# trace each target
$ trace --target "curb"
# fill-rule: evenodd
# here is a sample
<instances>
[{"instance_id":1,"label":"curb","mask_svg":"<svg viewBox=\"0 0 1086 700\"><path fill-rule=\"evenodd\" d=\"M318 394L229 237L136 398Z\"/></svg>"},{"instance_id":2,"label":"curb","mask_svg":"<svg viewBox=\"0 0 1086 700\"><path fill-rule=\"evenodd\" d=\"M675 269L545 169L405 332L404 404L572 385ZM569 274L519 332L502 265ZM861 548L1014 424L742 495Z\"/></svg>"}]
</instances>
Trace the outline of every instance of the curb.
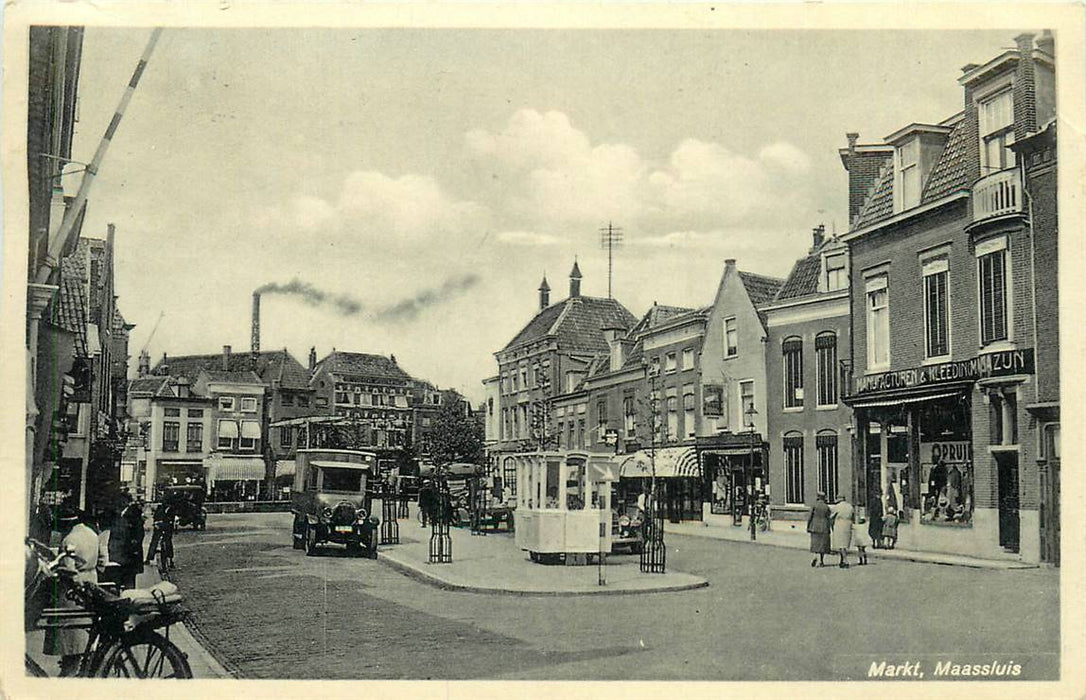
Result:
<instances>
[{"instance_id":1,"label":"curb","mask_svg":"<svg viewBox=\"0 0 1086 700\"><path fill-rule=\"evenodd\" d=\"M630 595L675 592L703 588L710 585L708 580L684 584L677 584L649 589L609 589L605 586L598 589L575 591L533 591L453 583L423 571L414 566L392 558L386 554L377 558L391 568L411 578L443 590L457 591L488 595L498 595L528 597L594 596L617 595Z\"/></svg>"},{"instance_id":2,"label":"curb","mask_svg":"<svg viewBox=\"0 0 1086 700\"><path fill-rule=\"evenodd\" d=\"M868 558L890 561L895 560L946 566L959 566L968 568L992 570L1016 570L1039 569L1042 565L1018 561L1006 561L961 557L962 560L941 560L938 553L929 554L902 550L876 550L872 549L868 551ZM748 540L719 536L711 532L665 530L669 535L687 536L745 545L766 546L799 550L805 550L804 546L781 542L769 542L762 540L752 542ZM886 551L894 551L898 553L887 556Z\"/></svg>"}]
</instances>

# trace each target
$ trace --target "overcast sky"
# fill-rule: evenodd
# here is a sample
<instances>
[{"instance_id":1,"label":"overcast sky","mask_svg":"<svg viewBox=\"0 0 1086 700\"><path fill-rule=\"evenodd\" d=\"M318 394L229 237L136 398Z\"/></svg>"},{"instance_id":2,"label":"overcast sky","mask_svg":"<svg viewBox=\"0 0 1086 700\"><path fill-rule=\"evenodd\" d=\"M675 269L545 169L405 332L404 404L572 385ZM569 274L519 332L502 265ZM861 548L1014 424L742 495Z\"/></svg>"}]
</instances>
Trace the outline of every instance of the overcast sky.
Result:
<instances>
[{"instance_id":1,"label":"overcast sky","mask_svg":"<svg viewBox=\"0 0 1086 700\"><path fill-rule=\"evenodd\" d=\"M104 236L107 222L116 223L117 287L122 312L132 324L132 368L161 312L163 320L148 347L153 356L248 349L251 293L264 285L290 286L303 294L264 294L262 305L262 348L287 348L304 364L310 347L393 354L409 373L481 398L481 380L497 370L493 356L537 311L539 281L546 272L555 302L565 297L574 256L580 261L585 295L607 296L606 251L600 249L598 229L611 221L625 230L625 245L615 253L614 295L638 316L654 302L693 306L709 304L726 258L735 257L741 269L783 277L810 244L810 229L821 222L841 233L847 226L847 179L837 153L848 131L860 131L862 142L877 141L909 122L938 122L961 110L960 66L993 58L1019 32L578 31L490 30L167 30L162 37L95 183L83 235ZM89 28L85 33L74 160L89 161L149 36L149 30Z\"/></svg>"}]
</instances>

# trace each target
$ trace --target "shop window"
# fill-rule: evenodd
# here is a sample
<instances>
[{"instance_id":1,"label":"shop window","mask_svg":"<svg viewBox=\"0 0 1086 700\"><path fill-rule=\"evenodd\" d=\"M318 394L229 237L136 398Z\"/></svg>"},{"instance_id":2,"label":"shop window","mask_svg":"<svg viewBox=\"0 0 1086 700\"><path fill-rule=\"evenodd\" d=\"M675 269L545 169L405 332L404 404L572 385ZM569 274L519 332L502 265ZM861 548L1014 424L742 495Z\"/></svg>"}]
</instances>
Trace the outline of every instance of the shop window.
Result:
<instances>
[{"instance_id":1,"label":"shop window","mask_svg":"<svg viewBox=\"0 0 1086 700\"><path fill-rule=\"evenodd\" d=\"M947 440L920 444L921 476L921 522L928 524L945 524L963 526L971 525L973 510L973 467L972 444L969 440Z\"/></svg>"},{"instance_id":2,"label":"shop window","mask_svg":"<svg viewBox=\"0 0 1086 700\"><path fill-rule=\"evenodd\" d=\"M815 337L815 346L817 370L817 406L836 406L838 402L837 375L837 335L832 332L824 332Z\"/></svg>"},{"instance_id":3,"label":"shop window","mask_svg":"<svg viewBox=\"0 0 1086 700\"><path fill-rule=\"evenodd\" d=\"M724 319L724 329L725 357L733 357L738 354L737 331L736 321L735 317Z\"/></svg>"},{"instance_id":4,"label":"shop window","mask_svg":"<svg viewBox=\"0 0 1086 700\"><path fill-rule=\"evenodd\" d=\"M696 419L695 412L695 396L693 384L688 384L683 386L684 431L687 438L694 438L696 433L695 426Z\"/></svg>"},{"instance_id":5,"label":"shop window","mask_svg":"<svg viewBox=\"0 0 1086 700\"><path fill-rule=\"evenodd\" d=\"M1014 141L1013 91L1007 89L979 103L978 111L981 157L981 174L986 175L1015 166L1015 155L1011 147Z\"/></svg>"},{"instance_id":6,"label":"shop window","mask_svg":"<svg viewBox=\"0 0 1086 700\"><path fill-rule=\"evenodd\" d=\"M165 452L177 452L179 445L180 422L169 421L163 423L162 444L162 450Z\"/></svg>"},{"instance_id":7,"label":"shop window","mask_svg":"<svg viewBox=\"0 0 1086 700\"><path fill-rule=\"evenodd\" d=\"M816 435L816 448L818 463L818 479L817 486L818 490L826 494L828 502L832 502L836 498L838 486L838 436L831 432L824 432Z\"/></svg>"},{"instance_id":8,"label":"shop window","mask_svg":"<svg viewBox=\"0 0 1086 700\"><path fill-rule=\"evenodd\" d=\"M799 504L804 503L803 438L799 432L783 436L783 449L786 466L786 503Z\"/></svg>"},{"instance_id":9,"label":"shop window","mask_svg":"<svg viewBox=\"0 0 1086 700\"><path fill-rule=\"evenodd\" d=\"M879 369L888 367L890 363L890 353L889 304L887 284L887 275L878 275L868 279L866 283L867 317L866 333L867 337L867 359L868 369Z\"/></svg>"},{"instance_id":10,"label":"shop window","mask_svg":"<svg viewBox=\"0 0 1086 700\"><path fill-rule=\"evenodd\" d=\"M1006 253L1006 249L999 249L978 256L978 275L979 291L981 344L986 345L996 341L1008 339Z\"/></svg>"},{"instance_id":11,"label":"shop window","mask_svg":"<svg viewBox=\"0 0 1086 700\"><path fill-rule=\"evenodd\" d=\"M803 404L803 340L795 336L784 340L782 347L785 394L784 403L784 408L801 408Z\"/></svg>"},{"instance_id":12,"label":"shop window","mask_svg":"<svg viewBox=\"0 0 1086 700\"><path fill-rule=\"evenodd\" d=\"M945 257L924 262L923 271L925 338L925 357L930 358L938 358L950 355L949 333L948 262Z\"/></svg>"},{"instance_id":13,"label":"shop window","mask_svg":"<svg viewBox=\"0 0 1086 700\"><path fill-rule=\"evenodd\" d=\"M201 452L203 448L203 424L198 422L189 422L186 426L186 452Z\"/></svg>"}]
</instances>

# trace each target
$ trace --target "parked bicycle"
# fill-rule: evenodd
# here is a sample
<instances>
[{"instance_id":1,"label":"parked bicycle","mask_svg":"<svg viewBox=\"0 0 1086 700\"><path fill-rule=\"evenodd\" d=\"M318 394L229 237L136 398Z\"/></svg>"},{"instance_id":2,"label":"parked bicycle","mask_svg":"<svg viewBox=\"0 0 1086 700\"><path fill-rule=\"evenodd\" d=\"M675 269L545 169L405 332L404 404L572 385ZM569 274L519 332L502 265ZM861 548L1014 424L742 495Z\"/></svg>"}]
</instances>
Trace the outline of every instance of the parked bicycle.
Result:
<instances>
[{"instance_id":1,"label":"parked bicycle","mask_svg":"<svg viewBox=\"0 0 1086 700\"><path fill-rule=\"evenodd\" d=\"M60 565L69 552L55 552L40 542L27 538L26 544L24 631L71 628L88 630L88 639L75 675L81 677L191 678L192 672L186 656L169 638L170 626L183 620L187 613L180 606L181 596L174 584L165 582L148 589L131 589L115 594L94 583L73 581L74 571ZM35 676L49 676L27 653L25 659L27 674ZM78 608L50 607L61 590Z\"/></svg>"}]
</instances>

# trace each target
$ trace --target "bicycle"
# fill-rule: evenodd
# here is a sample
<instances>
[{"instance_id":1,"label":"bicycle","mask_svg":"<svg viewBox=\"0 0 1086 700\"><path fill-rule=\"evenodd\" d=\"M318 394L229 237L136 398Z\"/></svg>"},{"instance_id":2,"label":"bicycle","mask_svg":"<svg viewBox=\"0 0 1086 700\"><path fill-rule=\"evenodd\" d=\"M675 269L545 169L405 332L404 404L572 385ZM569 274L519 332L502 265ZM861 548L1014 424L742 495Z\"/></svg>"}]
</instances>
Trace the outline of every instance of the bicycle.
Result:
<instances>
[{"instance_id":1,"label":"bicycle","mask_svg":"<svg viewBox=\"0 0 1086 700\"><path fill-rule=\"evenodd\" d=\"M61 566L61 562L70 552L55 553L44 544L28 538L25 588L26 606L24 625L26 631L67 628L88 630L88 639L75 673L77 677L193 678L186 654L169 639L169 626L183 620L189 614L179 607L181 597L173 584L166 583L147 589L135 589L116 595L95 583L74 581L74 571ZM46 607L58 583L66 586L65 597L81 606L77 608ZM46 678L49 674L26 653L25 663L27 674Z\"/></svg>"}]
</instances>

